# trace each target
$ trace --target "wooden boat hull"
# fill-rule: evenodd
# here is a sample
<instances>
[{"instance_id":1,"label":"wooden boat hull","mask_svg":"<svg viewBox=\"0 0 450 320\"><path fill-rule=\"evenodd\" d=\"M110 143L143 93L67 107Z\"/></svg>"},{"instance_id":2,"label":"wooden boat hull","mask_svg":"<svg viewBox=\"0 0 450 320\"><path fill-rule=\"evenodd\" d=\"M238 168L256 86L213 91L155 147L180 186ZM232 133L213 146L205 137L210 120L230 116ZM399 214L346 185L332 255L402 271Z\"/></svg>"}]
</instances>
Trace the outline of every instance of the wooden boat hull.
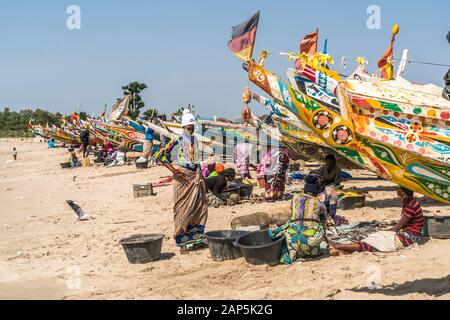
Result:
<instances>
[{"instance_id":1,"label":"wooden boat hull","mask_svg":"<svg viewBox=\"0 0 450 320\"><path fill-rule=\"evenodd\" d=\"M420 193L445 203L450 203L450 165L425 157L398 147L392 146L364 136L355 130L348 106L350 105L341 86L337 89L337 96L341 104L340 113L325 107L315 100L289 86L278 78L271 72L253 62L244 64L250 80L274 98L276 102L284 106L292 112L329 146L358 165L368 169L383 178ZM329 121L317 122L318 116L325 116Z\"/></svg>"},{"instance_id":2,"label":"wooden boat hull","mask_svg":"<svg viewBox=\"0 0 450 320\"><path fill-rule=\"evenodd\" d=\"M97 137L105 141L109 141L113 146L118 147L123 147L129 150L139 152L143 152L143 145L144 135L141 133L135 132L134 129L128 127L124 127L112 124L94 120L90 120L91 126L90 131Z\"/></svg>"}]
</instances>

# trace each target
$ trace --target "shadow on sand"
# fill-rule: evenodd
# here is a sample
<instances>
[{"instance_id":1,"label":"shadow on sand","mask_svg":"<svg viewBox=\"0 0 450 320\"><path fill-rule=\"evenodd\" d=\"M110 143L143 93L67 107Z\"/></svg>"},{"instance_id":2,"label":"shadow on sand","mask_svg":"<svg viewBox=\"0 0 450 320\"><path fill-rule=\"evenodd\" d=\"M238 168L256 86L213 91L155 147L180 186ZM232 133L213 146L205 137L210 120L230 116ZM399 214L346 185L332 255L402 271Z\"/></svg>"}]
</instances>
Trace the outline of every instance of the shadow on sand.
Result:
<instances>
[{"instance_id":1,"label":"shadow on sand","mask_svg":"<svg viewBox=\"0 0 450 320\"><path fill-rule=\"evenodd\" d=\"M382 181L382 179L377 176L366 176L364 177L354 177L349 179L345 179L343 180L352 181Z\"/></svg>"},{"instance_id":2,"label":"shadow on sand","mask_svg":"<svg viewBox=\"0 0 450 320\"><path fill-rule=\"evenodd\" d=\"M388 199L370 200L366 200L365 205L364 207L369 208L377 209L386 208L398 208L400 211L402 207L400 203L398 198L391 198L393 199Z\"/></svg>"},{"instance_id":3,"label":"shadow on sand","mask_svg":"<svg viewBox=\"0 0 450 320\"><path fill-rule=\"evenodd\" d=\"M163 253L161 253L159 261L160 260L169 260L176 255L175 253L167 252Z\"/></svg>"},{"instance_id":4,"label":"shadow on sand","mask_svg":"<svg viewBox=\"0 0 450 320\"><path fill-rule=\"evenodd\" d=\"M379 186L364 187L358 188L359 190L367 192L381 191L390 192L395 192L397 187L396 186L392 186L378 185Z\"/></svg>"},{"instance_id":5,"label":"shadow on sand","mask_svg":"<svg viewBox=\"0 0 450 320\"><path fill-rule=\"evenodd\" d=\"M365 201L365 207L370 208L376 209L385 208L398 208L400 211L402 207L398 198L394 196L394 198L389 199L369 200L371 199ZM423 197L417 197L417 199L421 204L421 208L425 209L429 207L446 207L449 205L426 197L421 196Z\"/></svg>"},{"instance_id":6,"label":"shadow on sand","mask_svg":"<svg viewBox=\"0 0 450 320\"><path fill-rule=\"evenodd\" d=\"M439 297L446 294L450 293L450 274L442 278L431 278L416 280L399 284L392 284L384 287L380 289L358 288L349 289L350 291L359 292L372 293L377 293L389 296L400 296L415 293L422 293L426 294L430 296Z\"/></svg>"}]
</instances>

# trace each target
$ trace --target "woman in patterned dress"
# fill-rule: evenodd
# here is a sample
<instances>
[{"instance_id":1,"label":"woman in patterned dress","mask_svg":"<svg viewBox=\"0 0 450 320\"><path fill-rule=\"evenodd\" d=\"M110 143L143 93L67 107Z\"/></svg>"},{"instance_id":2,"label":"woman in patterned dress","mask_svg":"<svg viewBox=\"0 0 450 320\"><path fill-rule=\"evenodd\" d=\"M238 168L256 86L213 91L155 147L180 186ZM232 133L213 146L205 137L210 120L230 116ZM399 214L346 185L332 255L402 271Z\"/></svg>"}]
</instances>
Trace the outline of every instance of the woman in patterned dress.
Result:
<instances>
[{"instance_id":1,"label":"woman in patterned dress","mask_svg":"<svg viewBox=\"0 0 450 320\"><path fill-rule=\"evenodd\" d=\"M316 197L320 191L320 182L317 176L313 175L309 175L305 179L304 193L295 195L291 202L292 213L291 217L283 226L279 227L274 226L268 230L270 236L274 239L281 237L283 235L287 236L283 247L282 254L280 258L280 262L286 264L290 264L300 257L305 256L318 256L320 253L320 245L325 239L325 231L327 219L327 210L325 204Z\"/></svg>"},{"instance_id":2,"label":"woman in patterned dress","mask_svg":"<svg viewBox=\"0 0 450 320\"><path fill-rule=\"evenodd\" d=\"M174 237L181 254L188 253L187 247L191 245L195 248L204 245L205 233L205 227L207 220L208 213L206 184L202 175L199 163L195 158L195 152L194 127L195 117L190 113L185 113L182 118L183 134L171 140L155 153L154 157L163 163L163 165L173 173L174 221ZM176 167L171 164L174 162L178 163Z\"/></svg>"},{"instance_id":3,"label":"woman in patterned dress","mask_svg":"<svg viewBox=\"0 0 450 320\"><path fill-rule=\"evenodd\" d=\"M273 201L278 199L282 199L285 190L285 186L286 174L289 164L289 156L287 150L284 148L276 148L269 151L263 158L257 169L257 173L258 177L264 177L265 183L265 199L268 201Z\"/></svg>"}]
</instances>

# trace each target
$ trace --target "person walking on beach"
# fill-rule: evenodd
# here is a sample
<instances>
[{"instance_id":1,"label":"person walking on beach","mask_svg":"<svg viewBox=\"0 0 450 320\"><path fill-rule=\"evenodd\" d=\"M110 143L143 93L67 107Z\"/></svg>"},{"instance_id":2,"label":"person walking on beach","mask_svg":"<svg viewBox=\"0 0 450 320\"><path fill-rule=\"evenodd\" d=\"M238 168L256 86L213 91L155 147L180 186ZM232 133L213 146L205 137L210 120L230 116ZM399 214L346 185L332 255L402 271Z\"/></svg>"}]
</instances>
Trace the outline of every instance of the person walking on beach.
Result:
<instances>
[{"instance_id":1,"label":"person walking on beach","mask_svg":"<svg viewBox=\"0 0 450 320\"><path fill-rule=\"evenodd\" d=\"M153 142L154 138L153 133L154 135L154 131L148 127L145 130L145 138L143 146L143 153L141 157L136 161L139 162L137 163L149 161L148 160L151 155L153 147Z\"/></svg>"},{"instance_id":2,"label":"person walking on beach","mask_svg":"<svg viewBox=\"0 0 450 320\"><path fill-rule=\"evenodd\" d=\"M13 149L13 156L15 162L17 159L17 151L15 146Z\"/></svg>"},{"instance_id":3,"label":"person walking on beach","mask_svg":"<svg viewBox=\"0 0 450 320\"><path fill-rule=\"evenodd\" d=\"M194 127L195 117L186 109L182 117L182 123L183 133L179 136L171 140L163 147L155 153L154 157L173 173L174 227L174 236L176 244L180 249L180 254L188 254L187 247L191 245L196 249L204 246L205 232L205 227L207 220L208 213L206 184L201 172L197 159L195 159L195 150ZM173 160L176 160L177 166L172 165Z\"/></svg>"},{"instance_id":4,"label":"person walking on beach","mask_svg":"<svg viewBox=\"0 0 450 320\"><path fill-rule=\"evenodd\" d=\"M89 147L89 141L90 139L89 134L90 124L88 123L85 130L81 131L80 135L80 139L83 146L83 158L86 158L89 154L88 145Z\"/></svg>"}]
</instances>

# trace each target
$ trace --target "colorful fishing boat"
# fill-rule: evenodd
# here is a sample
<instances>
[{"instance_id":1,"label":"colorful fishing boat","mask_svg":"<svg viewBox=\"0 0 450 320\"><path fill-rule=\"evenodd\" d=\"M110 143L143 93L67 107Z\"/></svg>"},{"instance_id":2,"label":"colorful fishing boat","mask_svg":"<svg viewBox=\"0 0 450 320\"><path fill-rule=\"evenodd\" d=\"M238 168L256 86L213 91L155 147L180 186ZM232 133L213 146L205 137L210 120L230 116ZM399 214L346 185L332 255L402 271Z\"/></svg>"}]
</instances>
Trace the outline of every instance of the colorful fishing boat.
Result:
<instances>
[{"instance_id":1,"label":"colorful fishing boat","mask_svg":"<svg viewBox=\"0 0 450 320\"><path fill-rule=\"evenodd\" d=\"M49 139L49 135L48 137L44 132L44 128L41 124L37 125L32 124L31 119L28 125L28 129L36 136L37 136L41 137L45 139Z\"/></svg>"},{"instance_id":2,"label":"colorful fishing boat","mask_svg":"<svg viewBox=\"0 0 450 320\"><path fill-rule=\"evenodd\" d=\"M252 61L244 64L244 68L248 73L250 81L258 86L292 112L329 146L362 167L369 169L381 177L443 202L450 203L450 165L442 161L437 157L429 157L436 145L440 147L445 145L449 136L450 103L441 97L434 95L424 87L393 84L384 81L369 83L355 80L341 81L336 91L339 101L340 113L325 106L319 101L296 90L259 64ZM382 94L376 94L368 88L376 88L381 89ZM442 137L432 134L436 132L445 133ZM403 132L398 131L402 124ZM392 91L392 84L395 88L396 92ZM433 138L436 144L430 143ZM409 93L413 99L408 98ZM425 138L428 143L424 143Z\"/></svg>"},{"instance_id":3,"label":"colorful fishing boat","mask_svg":"<svg viewBox=\"0 0 450 320\"><path fill-rule=\"evenodd\" d=\"M52 138L59 142L66 143L72 145L80 145L79 138L78 139L72 135L69 134L62 129L52 125L53 126L48 126L44 128L44 135L50 138Z\"/></svg>"},{"instance_id":4,"label":"colorful fishing boat","mask_svg":"<svg viewBox=\"0 0 450 320\"><path fill-rule=\"evenodd\" d=\"M291 151L295 158L310 161L323 161L326 155L336 153L316 135L289 110L272 100L258 94L252 93L252 98L270 110L272 115L272 120L279 131L283 136L283 140L288 144ZM345 157L338 157L338 162L342 167L349 168L360 168ZM291 141L288 141L287 137L291 137Z\"/></svg>"},{"instance_id":5,"label":"colorful fishing boat","mask_svg":"<svg viewBox=\"0 0 450 320\"><path fill-rule=\"evenodd\" d=\"M90 130L94 135L96 137L105 141L109 141L113 146L118 147L123 147L129 150L139 152L143 152L143 144L145 137L143 133L137 132L134 128L101 121L94 119L88 119L87 120L90 124Z\"/></svg>"},{"instance_id":6,"label":"colorful fishing boat","mask_svg":"<svg viewBox=\"0 0 450 320\"><path fill-rule=\"evenodd\" d=\"M289 110L327 145L360 166L368 169L383 178L442 202L450 203L450 164L442 160L442 153L446 154L450 145L450 102L441 97L442 89L436 90L434 86L422 86L398 79L393 82L392 46L399 29L397 25L393 27L391 45L378 63L383 77L388 80L372 79L365 81L352 79L341 80L317 62L310 75L314 83L318 83L321 89L334 95L338 102L338 109L335 103L326 103L317 96L303 92L291 84L285 82L264 67L265 55L261 55L258 63L251 59L259 15L259 11L254 17L235 28L229 44L230 50L245 62L243 66L251 81L271 96L276 102ZM328 83L320 72L336 80ZM322 57L318 56L305 61L320 61ZM249 41L241 42L241 37L247 37Z\"/></svg>"}]
</instances>

